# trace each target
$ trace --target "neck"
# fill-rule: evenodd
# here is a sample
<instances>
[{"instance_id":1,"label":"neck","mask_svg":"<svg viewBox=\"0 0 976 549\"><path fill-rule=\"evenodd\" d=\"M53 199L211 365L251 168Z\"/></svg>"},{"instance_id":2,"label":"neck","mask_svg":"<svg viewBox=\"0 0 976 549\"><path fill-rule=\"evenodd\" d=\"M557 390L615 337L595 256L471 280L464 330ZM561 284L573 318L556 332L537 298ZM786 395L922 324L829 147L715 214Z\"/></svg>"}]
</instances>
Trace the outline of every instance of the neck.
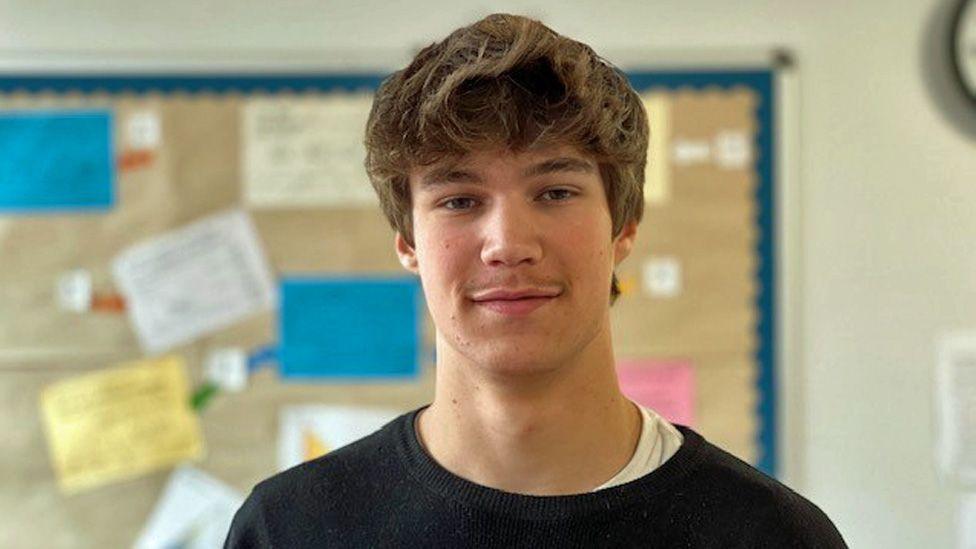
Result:
<instances>
[{"instance_id":1,"label":"neck","mask_svg":"<svg viewBox=\"0 0 976 549\"><path fill-rule=\"evenodd\" d=\"M437 462L451 472L476 483L509 492L534 495L563 495L589 492L614 476L631 459L639 437L641 421L638 409L620 393L615 371L610 335L608 329L569 361L529 374L496 373L473 364L437 337L437 379L434 402L418 416L418 434L425 448Z\"/></svg>"}]
</instances>

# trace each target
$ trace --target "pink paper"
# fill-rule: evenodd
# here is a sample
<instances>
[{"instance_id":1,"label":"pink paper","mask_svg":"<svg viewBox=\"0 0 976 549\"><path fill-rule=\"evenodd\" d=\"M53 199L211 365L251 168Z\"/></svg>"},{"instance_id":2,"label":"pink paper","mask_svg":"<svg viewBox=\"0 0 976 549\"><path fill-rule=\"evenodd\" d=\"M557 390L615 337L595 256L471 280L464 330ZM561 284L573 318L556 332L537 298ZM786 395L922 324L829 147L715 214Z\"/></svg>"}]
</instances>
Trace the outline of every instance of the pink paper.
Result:
<instances>
[{"instance_id":1,"label":"pink paper","mask_svg":"<svg viewBox=\"0 0 976 549\"><path fill-rule=\"evenodd\" d=\"M694 369L690 362L678 360L633 359L622 359L617 362L617 373L622 392L634 402L654 410L669 421L687 426L694 426L695 389Z\"/></svg>"}]
</instances>

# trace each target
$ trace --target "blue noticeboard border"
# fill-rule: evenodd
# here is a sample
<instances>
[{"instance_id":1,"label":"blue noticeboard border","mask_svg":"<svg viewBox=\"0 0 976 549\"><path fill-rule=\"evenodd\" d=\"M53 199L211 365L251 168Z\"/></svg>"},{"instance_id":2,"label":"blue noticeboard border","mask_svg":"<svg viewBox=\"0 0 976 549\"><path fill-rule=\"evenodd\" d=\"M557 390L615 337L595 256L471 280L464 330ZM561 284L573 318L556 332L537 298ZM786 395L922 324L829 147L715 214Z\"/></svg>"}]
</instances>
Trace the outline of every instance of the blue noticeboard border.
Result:
<instances>
[{"instance_id":1,"label":"blue noticeboard border","mask_svg":"<svg viewBox=\"0 0 976 549\"><path fill-rule=\"evenodd\" d=\"M385 76L376 74L338 73L317 74L267 73L256 74L244 73L215 75L211 74L191 74L161 73L157 74L94 74L75 76L39 74L12 74L0 75L0 93L105 93L109 94L184 93L274 93L312 91L375 91Z\"/></svg>"},{"instance_id":2,"label":"blue noticeboard border","mask_svg":"<svg viewBox=\"0 0 976 549\"><path fill-rule=\"evenodd\" d=\"M756 278L758 291L755 302L758 320L755 328L758 344L755 360L759 367L757 382L759 428L756 442L760 452L756 467L774 477L778 470L777 455L777 318L776 293L777 289L776 194L775 168L774 69L763 69L635 71L626 73L632 84L639 92L659 87L667 90L746 87L754 91L760 99L756 108L759 130L756 142L756 172L759 179L755 196L758 212L756 223L759 234L756 250L758 267ZM371 73L261 73L188 74L163 73L155 74L88 74L79 76L39 74L0 74L0 93L22 92L33 93L191 93L272 93L314 91L375 91L386 75Z\"/></svg>"},{"instance_id":3,"label":"blue noticeboard border","mask_svg":"<svg viewBox=\"0 0 976 549\"><path fill-rule=\"evenodd\" d=\"M756 412L759 419L757 446L760 450L756 467L774 477L778 471L777 358L777 312L776 299L778 284L776 269L777 261L775 151L774 73L772 69L727 71L683 71L637 72L628 74L631 84L640 92L656 88L671 90L686 88L699 90L709 88L730 89L743 87L752 90L759 99L755 114L759 126L755 143L755 167L758 180L755 192L755 202L758 209L756 223L759 237L756 244L757 268L755 275L758 290L754 301L758 319L755 328L758 345L754 359L759 368L756 384L759 395Z\"/></svg>"}]
</instances>

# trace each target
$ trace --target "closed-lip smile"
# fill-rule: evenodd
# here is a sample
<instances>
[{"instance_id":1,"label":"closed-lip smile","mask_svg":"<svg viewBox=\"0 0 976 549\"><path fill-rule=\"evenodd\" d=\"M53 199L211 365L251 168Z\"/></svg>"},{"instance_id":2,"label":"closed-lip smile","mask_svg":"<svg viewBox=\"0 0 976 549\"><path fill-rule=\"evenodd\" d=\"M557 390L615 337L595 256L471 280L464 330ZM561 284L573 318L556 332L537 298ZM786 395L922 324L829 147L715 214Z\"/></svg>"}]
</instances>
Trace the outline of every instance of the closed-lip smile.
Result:
<instances>
[{"instance_id":1,"label":"closed-lip smile","mask_svg":"<svg viewBox=\"0 0 976 549\"><path fill-rule=\"evenodd\" d=\"M559 289L551 288L530 288L521 290L494 289L478 292L470 298L476 305L493 312L508 317L519 317L526 316L543 306L551 302L562 293Z\"/></svg>"},{"instance_id":2,"label":"closed-lip smile","mask_svg":"<svg viewBox=\"0 0 976 549\"><path fill-rule=\"evenodd\" d=\"M529 288L520 290L498 289L492 289L479 292L473 295L471 299L476 302L489 301L497 301L502 300L506 301L533 298L545 298L556 297L561 293L558 289L548 288Z\"/></svg>"}]
</instances>

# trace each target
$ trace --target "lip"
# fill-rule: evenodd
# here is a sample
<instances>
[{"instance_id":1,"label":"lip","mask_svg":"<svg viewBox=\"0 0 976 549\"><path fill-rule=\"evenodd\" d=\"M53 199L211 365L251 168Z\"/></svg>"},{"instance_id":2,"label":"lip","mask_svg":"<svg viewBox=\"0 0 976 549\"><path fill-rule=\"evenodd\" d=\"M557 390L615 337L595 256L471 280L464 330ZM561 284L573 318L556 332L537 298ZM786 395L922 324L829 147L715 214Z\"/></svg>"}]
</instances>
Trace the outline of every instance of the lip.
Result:
<instances>
[{"instance_id":1,"label":"lip","mask_svg":"<svg viewBox=\"0 0 976 549\"><path fill-rule=\"evenodd\" d=\"M519 291L503 290L493 290L481 293L472 299L476 305L505 316L517 317L526 316L558 297L562 293L557 290L532 289Z\"/></svg>"},{"instance_id":2,"label":"lip","mask_svg":"<svg viewBox=\"0 0 976 549\"><path fill-rule=\"evenodd\" d=\"M509 300L517 300L529 298L549 298L558 296L561 292L557 289L551 288L528 288L519 290L499 289L492 289L481 292L471 296L472 300L478 302L486 301Z\"/></svg>"}]
</instances>

